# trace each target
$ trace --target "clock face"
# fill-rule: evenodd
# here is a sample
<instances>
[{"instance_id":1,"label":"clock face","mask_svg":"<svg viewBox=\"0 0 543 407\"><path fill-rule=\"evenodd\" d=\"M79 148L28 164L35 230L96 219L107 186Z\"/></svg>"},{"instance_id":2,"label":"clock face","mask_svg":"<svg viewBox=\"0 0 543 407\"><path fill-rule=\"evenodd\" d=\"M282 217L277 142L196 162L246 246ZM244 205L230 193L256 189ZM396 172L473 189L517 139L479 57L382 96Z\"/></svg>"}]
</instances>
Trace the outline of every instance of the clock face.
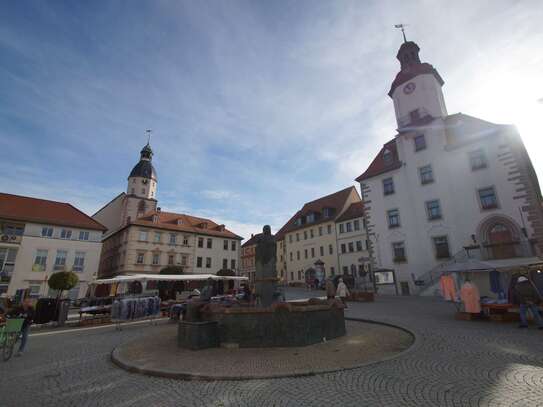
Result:
<instances>
[{"instance_id":1,"label":"clock face","mask_svg":"<svg viewBox=\"0 0 543 407\"><path fill-rule=\"evenodd\" d=\"M403 92L406 94L410 94L415 90L416 86L417 85L413 82L408 82L403 88Z\"/></svg>"}]
</instances>

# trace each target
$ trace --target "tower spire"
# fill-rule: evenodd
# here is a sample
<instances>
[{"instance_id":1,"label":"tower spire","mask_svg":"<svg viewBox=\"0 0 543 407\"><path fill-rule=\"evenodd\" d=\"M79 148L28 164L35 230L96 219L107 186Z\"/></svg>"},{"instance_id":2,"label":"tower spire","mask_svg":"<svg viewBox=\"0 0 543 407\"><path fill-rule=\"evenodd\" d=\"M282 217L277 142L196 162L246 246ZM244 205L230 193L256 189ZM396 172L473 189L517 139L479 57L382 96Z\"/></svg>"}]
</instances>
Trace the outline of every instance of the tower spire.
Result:
<instances>
[{"instance_id":1,"label":"tower spire","mask_svg":"<svg viewBox=\"0 0 543 407\"><path fill-rule=\"evenodd\" d=\"M149 146L150 142L151 134L152 130L151 129L147 129L146 131L148 139L147 143Z\"/></svg>"},{"instance_id":2,"label":"tower spire","mask_svg":"<svg viewBox=\"0 0 543 407\"><path fill-rule=\"evenodd\" d=\"M404 43L408 42L407 41L405 33L405 27L407 27L407 24L403 24L401 23L399 24L395 24L394 27L401 30L403 35Z\"/></svg>"}]
</instances>

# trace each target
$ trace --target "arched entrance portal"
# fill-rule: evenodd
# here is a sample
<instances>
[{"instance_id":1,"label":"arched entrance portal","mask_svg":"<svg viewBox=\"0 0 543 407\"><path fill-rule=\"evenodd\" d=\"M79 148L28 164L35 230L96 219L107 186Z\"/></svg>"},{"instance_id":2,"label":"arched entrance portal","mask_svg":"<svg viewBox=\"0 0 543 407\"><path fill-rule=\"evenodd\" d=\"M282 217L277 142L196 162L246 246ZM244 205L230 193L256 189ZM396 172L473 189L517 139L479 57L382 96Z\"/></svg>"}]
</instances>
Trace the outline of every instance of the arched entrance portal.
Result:
<instances>
[{"instance_id":1,"label":"arched entrance portal","mask_svg":"<svg viewBox=\"0 0 543 407\"><path fill-rule=\"evenodd\" d=\"M515 246L513 242L513 235L511 230L501 223L497 223L493 226L492 226L488 233L489 243L491 248L492 254L495 259L504 259L514 257L516 256Z\"/></svg>"},{"instance_id":2,"label":"arched entrance portal","mask_svg":"<svg viewBox=\"0 0 543 407\"><path fill-rule=\"evenodd\" d=\"M508 217L494 215L484 220L479 226L477 231L479 241L485 249L486 258L493 259L505 259L519 256L521 251L519 246L521 239L521 229L514 220Z\"/></svg>"}]
</instances>

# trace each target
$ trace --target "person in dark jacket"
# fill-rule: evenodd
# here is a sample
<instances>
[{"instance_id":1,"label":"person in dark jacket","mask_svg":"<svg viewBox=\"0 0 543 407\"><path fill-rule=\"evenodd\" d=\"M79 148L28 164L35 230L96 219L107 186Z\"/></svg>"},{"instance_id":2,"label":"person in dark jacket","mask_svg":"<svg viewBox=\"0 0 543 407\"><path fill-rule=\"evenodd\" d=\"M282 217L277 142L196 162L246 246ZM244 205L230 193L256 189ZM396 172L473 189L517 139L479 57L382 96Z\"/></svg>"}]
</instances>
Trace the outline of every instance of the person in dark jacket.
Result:
<instances>
[{"instance_id":1,"label":"person in dark jacket","mask_svg":"<svg viewBox=\"0 0 543 407\"><path fill-rule=\"evenodd\" d=\"M10 317L15 318L24 318L24 320L21 332L21 340L19 348L16 356L22 356L23 353L26 347L29 331L34 318L34 310L31 299L25 299L21 307L18 307L9 312Z\"/></svg>"},{"instance_id":2,"label":"person in dark jacket","mask_svg":"<svg viewBox=\"0 0 543 407\"><path fill-rule=\"evenodd\" d=\"M515 294L520 306L520 317L521 321L520 328L528 328L527 315L527 310L530 310L539 329L543 329L543 321L538 310L538 306L541 301L540 295L532 283L528 279L527 277L523 276L519 277L515 286Z\"/></svg>"}]
</instances>

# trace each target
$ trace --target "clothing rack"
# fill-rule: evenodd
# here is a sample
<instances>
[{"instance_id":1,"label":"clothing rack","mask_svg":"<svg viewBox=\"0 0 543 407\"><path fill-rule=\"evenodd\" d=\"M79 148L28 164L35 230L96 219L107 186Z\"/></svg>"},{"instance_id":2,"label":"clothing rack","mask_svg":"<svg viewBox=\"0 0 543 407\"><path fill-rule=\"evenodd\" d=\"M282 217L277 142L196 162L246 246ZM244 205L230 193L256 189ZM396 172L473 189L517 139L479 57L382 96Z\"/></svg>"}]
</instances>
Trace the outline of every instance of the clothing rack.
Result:
<instances>
[{"instance_id":1,"label":"clothing rack","mask_svg":"<svg viewBox=\"0 0 543 407\"><path fill-rule=\"evenodd\" d=\"M150 323L156 325L156 320L160 313L160 298L156 296L132 295L128 295L120 298L116 298L113 302L111 310L111 320L115 322L116 326L116 330L122 330L122 323L142 320L149 320Z\"/></svg>"}]
</instances>

